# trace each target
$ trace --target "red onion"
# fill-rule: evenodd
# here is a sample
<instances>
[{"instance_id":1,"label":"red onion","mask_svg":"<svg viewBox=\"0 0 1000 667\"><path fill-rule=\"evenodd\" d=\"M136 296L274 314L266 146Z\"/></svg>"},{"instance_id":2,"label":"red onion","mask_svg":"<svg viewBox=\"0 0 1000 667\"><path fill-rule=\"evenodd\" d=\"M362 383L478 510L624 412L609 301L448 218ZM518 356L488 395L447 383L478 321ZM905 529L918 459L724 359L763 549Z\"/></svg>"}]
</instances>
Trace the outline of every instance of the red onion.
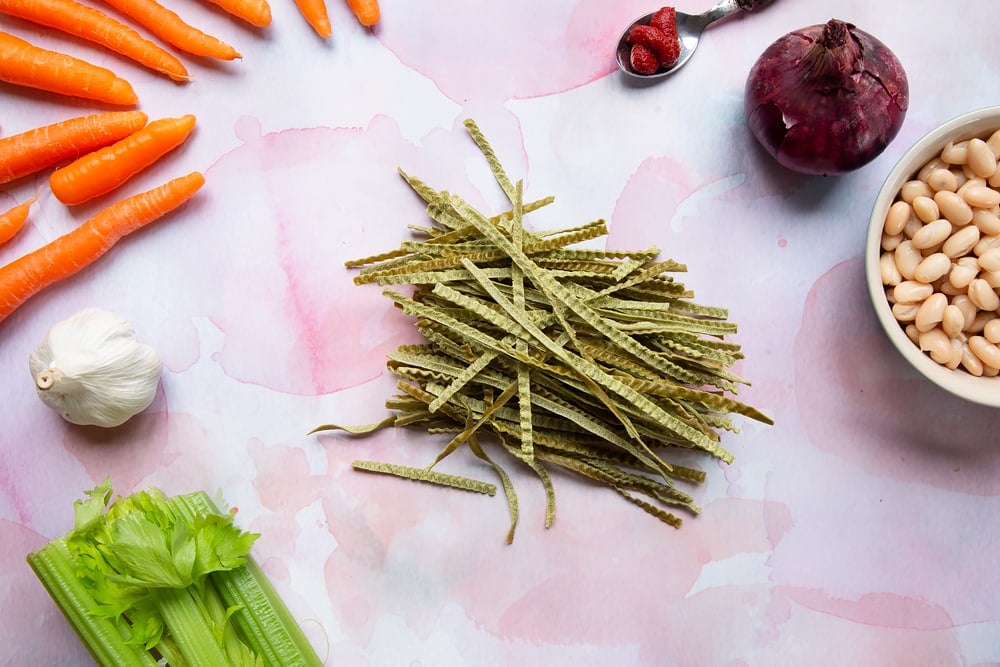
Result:
<instances>
[{"instance_id":1,"label":"red onion","mask_svg":"<svg viewBox=\"0 0 1000 667\"><path fill-rule=\"evenodd\" d=\"M746 84L745 107L750 129L756 138L779 163L795 171L819 175L842 173L863 166L878 156L898 133L908 106L908 82L902 66L892 51L876 38L848 23L833 18L824 25L814 25L788 33L769 46L753 66Z\"/></svg>"}]
</instances>

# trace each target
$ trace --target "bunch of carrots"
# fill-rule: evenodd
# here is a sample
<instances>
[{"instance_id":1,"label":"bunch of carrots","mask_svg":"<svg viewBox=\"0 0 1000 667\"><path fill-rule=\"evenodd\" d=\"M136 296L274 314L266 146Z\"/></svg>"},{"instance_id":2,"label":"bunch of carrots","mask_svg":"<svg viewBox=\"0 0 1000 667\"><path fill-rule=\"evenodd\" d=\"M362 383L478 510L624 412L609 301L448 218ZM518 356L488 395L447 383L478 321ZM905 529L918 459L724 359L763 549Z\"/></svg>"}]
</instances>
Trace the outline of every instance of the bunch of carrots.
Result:
<instances>
[{"instance_id":1,"label":"bunch of carrots","mask_svg":"<svg viewBox=\"0 0 1000 667\"><path fill-rule=\"evenodd\" d=\"M67 206L79 205L111 193L186 141L197 121L193 115L149 121L144 112L135 110L92 113L0 138L0 187L53 167L47 182L54 197ZM123 20L77 0L0 0L0 12L92 43L123 56L180 84L191 79L183 62L156 39L180 54L232 61L243 57L234 47L193 26L157 0L104 0ZM74 275L107 253L119 240L171 212L191 198L205 182L202 174L196 171L112 204L72 231L0 268L0 323L28 299L50 285ZM0 30L0 82L121 107L135 107L139 100L131 84L110 70L61 52L47 49ZM229 14L256 28L267 28L272 22L269 0L208 0ZM40 194L0 213L0 246L13 239L24 226ZM326 40L332 33L325 0L293 0L312 29ZM379 0L345 0L361 24L369 28L380 20ZM149 39L123 21L129 20L152 35Z\"/></svg>"},{"instance_id":2,"label":"bunch of carrots","mask_svg":"<svg viewBox=\"0 0 1000 667\"><path fill-rule=\"evenodd\" d=\"M138 111L100 113L77 117L0 139L0 184L4 184L70 159L50 174L49 185L54 196L66 205L81 204L112 192L185 141L194 128L195 117L164 118L148 123L146 114ZM52 284L70 277L102 257L122 238L161 218L191 198L205 182L203 175L195 171L147 191L123 199L106 207L76 228L45 245L0 267L0 323L33 296ZM30 199L0 214L0 245L12 239L23 227L38 196L37 192Z\"/></svg>"},{"instance_id":3,"label":"bunch of carrots","mask_svg":"<svg viewBox=\"0 0 1000 667\"><path fill-rule=\"evenodd\" d=\"M187 69L176 56L125 23L98 9L75 0L0 0L0 13L54 29L108 49L178 82L190 80ZM66 95L73 95L112 104L130 106L138 102L130 84L107 69L59 52L44 49L7 33L0 32L0 81ZM233 61L243 56L234 47L188 23L175 12L155 0L102 0L107 5L177 51L195 56ZM267 28L272 22L269 0L208 0L227 13L257 28ZM331 37L332 31L325 0L295 0L296 5L313 30L324 39ZM380 20L379 0L346 0L360 23L368 28Z\"/></svg>"}]
</instances>

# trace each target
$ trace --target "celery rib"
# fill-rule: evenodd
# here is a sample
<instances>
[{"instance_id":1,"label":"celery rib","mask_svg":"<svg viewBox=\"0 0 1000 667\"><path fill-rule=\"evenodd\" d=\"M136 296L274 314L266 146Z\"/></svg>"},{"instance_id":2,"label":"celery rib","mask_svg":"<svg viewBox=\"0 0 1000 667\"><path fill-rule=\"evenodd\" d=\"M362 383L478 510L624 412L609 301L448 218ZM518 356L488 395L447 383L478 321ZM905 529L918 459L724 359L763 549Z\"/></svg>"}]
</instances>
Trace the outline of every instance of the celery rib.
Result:
<instances>
[{"instance_id":1,"label":"celery rib","mask_svg":"<svg viewBox=\"0 0 1000 667\"><path fill-rule=\"evenodd\" d=\"M238 627L246 642L268 667L321 667L323 663L262 570L252 558L248 558L244 565L236 569L211 573L208 577L227 606L240 608L233 613L231 620ZM173 497L171 504L177 512L189 519L221 512L204 491Z\"/></svg>"},{"instance_id":2,"label":"celery rib","mask_svg":"<svg viewBox=\"0 0 1000 667\"><path fill-rule=\"evenodd\" d=\"M153 588L150 593L171 632L173 638L181 652L191 664L197 664L206 667L226 667L228 663L218 641L213 636L212 632L189 589Z\"/></svg>"},{"instance_id":3,"label":"celery rib","mask_svg":"<svg viewBox=\"0 0 1000 667\"><path fill-rule=\"evenodd\" d=\"M96 604L92 597L80 583L75 572L63 538L59 538L28 554L26 561L96 662L103 667L157 667L157 662L141 648L127 643L116 623L95 614Z\"/></svg>"}]
</instances>

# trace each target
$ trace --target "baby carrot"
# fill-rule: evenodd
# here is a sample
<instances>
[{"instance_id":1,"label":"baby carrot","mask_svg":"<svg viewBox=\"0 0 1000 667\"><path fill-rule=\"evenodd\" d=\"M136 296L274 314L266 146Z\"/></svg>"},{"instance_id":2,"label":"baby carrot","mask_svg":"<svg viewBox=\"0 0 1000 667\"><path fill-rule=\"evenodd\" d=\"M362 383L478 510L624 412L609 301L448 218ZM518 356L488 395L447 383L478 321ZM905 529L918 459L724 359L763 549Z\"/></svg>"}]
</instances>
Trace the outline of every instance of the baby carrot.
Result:
<instances>
[{"instance_id":1,"label":"baby carrot","mask_svg":"<svg viewBox=\"0 0 1000 667\"><path fill-rule=\"evenodd\" d=\"M192 197L204 183L204 176L196 171L147 191L127 198L109 206L66 234L0 268L0 323L29 299L44 289L75 274L101 258L120 240L153 222L180 206Z\"/></svg>"},{"instance_id":2,"label":"baby carrot","mask_svg":"<svg viewBox=\"0 0 1000 667\"><path fill-rule=\"evenodd\" d=\"M37 194L21 204L15 206L3 213L0 213L0 246L13 238L21 229L27 220L30 207L37 199Z\"/></svg>"},{"instance_id":3,"label":"baby carrot","mask_svg":"<svg viewBox=\"0 0 1000 667\"><path fill-rule=\"evenodd\" d=\"M149 166L155 163L158 159L184 142L194 128L196 120L194 115L187 115L177 118L166 118L153 121L144 128L114 144L85 155L53 172L50 177L50 189L59 201L67 205L77 205L112 191Z\"/></svg>"},{"instance_id":4,"label":"baby carrot","mask_svg":"<svg viewBox=\"0 0 1000 667\"><path fill-rule=\"evenodd\" d=\"M130 27L96 9L73 0L0 0L0 12L55 29L94 43L127 57L152 70L164 74L176 81L187 81L189 77L186 69L179 59L156 44L146 39Z\"/></svg>"},{"instance_id":5,"label":"baby carrot","mask_svg":"<svg viewBox=\"0 0 1000 667\"><path fill-rule=\"evenodd\" d=\"M332 27L329 20L327 8L324 0L295 0L296 5L302 15L317 34L321 37L325 39L329 38L332 33Z\"/></svg>"},{"instance_id":6,"label":"baby carrot","mask_svg":"<svg viewBox=\"0 0 1000 667\"><path fill-rule=\"evenodd\" d=\"M55 93L100 101L112 104L130 106L139 102L130 84L107 69L68 55L41 48L5 32L0 32L0 81Z\"/></svg>"},{"instance_id":7,"label":"baby carrot","mask_svg":"<svg viewBox=\"0 0 1000 667\"><path fill-rule=\"evenodd\" d=\"M366 27L370 27L376 24L380 19L380 8L377 0L347 0L348 5L362 25Z\"/></svg>"},{"instance_id":8,"label":"baby carrot","mask_svg":"<svg viewBox=\"0 0 1000 667\"><path fill-rule=\"evenodd\" d=\"M0 138L0 185L37 172L63 161L71 159L113 143L137 131L147 123L147 115L140 111L121 111L100 113L76 117L14 135Z\"/></svg>"},{"instance_id":9,"label":"baby carrot","mask_svg":"<svg viewBox=\"0 0 1000 667\"><path fill-rule=\"evenodd\" d=\"M249 24L259 28L268 27L272 21L271 10L267 0L208 0L229 14Z\"/></svg>"},{"instance_id":10,"label":"baby carrot","mask_svg":"<svg viewBox=\"0 0 1000 667\"><path fill-rule=\"evenodd\" d=\"M177 14L154 0L103 0L108 4L178 50L194 55L226 60L241 59L241 54L228 44L188 24Z\"/></svg>"}]
</instances>

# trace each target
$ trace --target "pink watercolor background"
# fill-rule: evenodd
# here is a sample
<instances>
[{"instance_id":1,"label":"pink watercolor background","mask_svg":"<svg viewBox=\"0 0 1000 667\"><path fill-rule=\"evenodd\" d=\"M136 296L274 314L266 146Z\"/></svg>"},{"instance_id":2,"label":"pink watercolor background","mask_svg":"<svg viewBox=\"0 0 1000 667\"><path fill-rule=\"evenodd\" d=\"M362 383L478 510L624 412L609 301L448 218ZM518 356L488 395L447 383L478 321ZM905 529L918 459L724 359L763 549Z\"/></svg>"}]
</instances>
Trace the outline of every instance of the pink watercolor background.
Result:
<instances>
[{"instance_id":1,"label":"pink watercolor background","mask_svg":"<svg viewBox=\"0 0 1000 667\"><path fill-rule=\"evenodd\" d=\"M911 108L902 132L882 157L855 173L835 178L804 178L782 171L752 142L742 121L742 86L753 59L782 32L830 19L824 2L780 0L763 12L713 27L685 71L653 87L632 87L613 70L612 48L624 23L655 6L605 0L491 3L382 1L383 23L371 32L358 28L344 2L329 2L335 37L326 45L313 37L292 3L273 4L273 27L253 32L208 7L183 7L200 26L242 48L240 64L191 63L196 80L179 88L118 58L12 19L0 18L1 28L115 68L133 82L150 117L196 112L200 125L189 143L123 188L130 194L192 169L204 170L209 184L187 207L123 243L95 266L41 294L0 325L0 588L17 612L0 614L0 665L88 664L88 657L24 562L25 554L71 527L73 501L109 474L121 494L155 484L174 494L202 488L238 508L241 525L262 534L254 554L330 665L1000 665L1000 481L999 413L940 393L908 368L883 337L867 301L860 256L869 209L885 173L913 140L948 117L991 104L1000 67L993 30L1000 10L992 0L971 0L960 14L930 0L914 0L908 11L856 0L838 4L837 15L875 34L897 52L911 80ZM681 277L701 302L728 307L747 356L736 370L752 383L739 396L775 417L773 428L750 423L723 441L737 456L731 467L696 458L709 480L692 491L705 511L674 532L602 488L556 473L557 521L544 530L544 496L534 474L507 462L522 505L516 540L503 544L509 518L503 499L451 492L353 471L358 457L426 466L443 443L437 436L385 431L364 439L306 433L323 422L364 423L381 419L394 382L383 370L386 352L414 339L410 325L373 286L357 287L343 262L396 247L425 217L397 167L494 212L503 200L460 122L470 115L478 121L513 178L524 178L527 198L556 195L556 204L531 216L530 225L548 229L605 217L611 248L655 247L689 267ZM116 430L72 428L36 399L26 357L51 324L90 304L122 312L165 361L162 383L151 409ZM41 192L26 230L0 251L0 264L68 230L107 201L68 209L51 198L42 174L5 187L2 208ZM92 108L0 85L0 133L6 135ZM456 454L441 469L492 480L480 461ZM929 35L962 34L962 49L928 48ZM706 5L688 0L677 9L698 12Z\"/></svg>"}]
</instances>

